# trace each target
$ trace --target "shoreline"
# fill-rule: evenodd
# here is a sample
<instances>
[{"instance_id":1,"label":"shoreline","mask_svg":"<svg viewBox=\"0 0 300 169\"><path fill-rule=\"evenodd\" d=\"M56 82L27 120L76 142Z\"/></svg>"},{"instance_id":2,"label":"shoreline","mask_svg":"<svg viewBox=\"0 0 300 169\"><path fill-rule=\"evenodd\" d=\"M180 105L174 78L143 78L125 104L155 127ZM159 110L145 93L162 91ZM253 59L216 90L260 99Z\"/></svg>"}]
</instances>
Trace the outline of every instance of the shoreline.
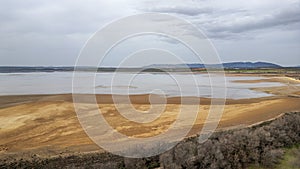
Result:
<instances>
[{"instance_id":1,"label":"shoreline","mask_svg":"<svg viewBox=\"0 0 300 169\"><path fill-rule=\"evenodd\" d=\"M0 158L12 155L23 157L36 154L42 157L47 157L59 154L70 154L94 152L104 152L89 138L81 127L74 109L72 94L55 94L53 95L20 95L0 96ZM226 99L225 106L220 122L216 131L229 129L240 128L262 123L288 112L300 112L299 97L293 97L300 94L300 85L293 85L292 88L287 85L278 87L258 88L251 89L274 94L274 96L268 97L244 99ZM159 118L150 123L140 125L125 119L118 111L112 103L112 95L96 95L99 109L105 118L115 130L130 137L145 138L158 135L166 131L176 120L180 107L181 97L173 97L167 98L166 108ZM200 103L198 115L187 137L192 136L200 132L207 117L211 104L211 99L207 98L189 97L196 101L186 105L189 107ZM147 111L151 107L149 98L150 94L134 95L129 96L134 108L140 111ZM151 95L152 104L161 104L161 97L157 95ZM281 80L284 85L288 79L277 77L277 80ZM83 102L79 103L88 106L89 102ZM127 95L118 96L125 99ZM181 127L188 127L184 125Z\"/></svg>"},{"instance_id":2,"label":"shoreline","mask_svg":"<svg viewBox=\"0 0 300 169\"><path fill-rule=\"evenodd\" d=\"M58 166L65 165L73 167L75 163L77 167L80 166L92 165L99 166L110 166L113 164L118 163L118 165L112 165L115 166L126 166L126 164L132 166L131 163L137 164L139 160L143 159L134 159L126 158L103 151L90 151L88 152L70 152L62 153L54 155L42 156L35 154L23 154L20 156L15 154L11 154L6 156L0 156L0 165L13 168L22 164L22 166L34 167L55 166L60 165ZM272 119L251 125L244 128L233 128L222 130L217 131L213 134L213 138L219 138L224 145L227 144L227 140L229 137L229 141L234 141L234 136L242 134L243 138L248 136L247 131L253 131L251 133L253 137L249 136L250 140L246 143L250 145L256 141L255 136L260 134L264 137L268 137L262 133L263 130L259 130L271 126L274 128L270 132L278 132L278 128L282 134L282 130L285 134L288 130L284 124L289 124L292 117L295 121L300 112L289 112L287 113L283 113ZM197 139L198 135L188 137L184 138L181 143L176 146L172 148L172 150L156 156L162 157L158 162L156 158L149 157L148 160L156 161L159 165L169 161L164 161L166 155L170 155L170 153L174 153L174 149L178 150L182 150L183 146L190 149L191 148L191 143L198 145L203 145L205 149L210 142L206 144L207 142L200 144L197 142L198 138ZM288 142L286 138L284 144L279 147L271 147L276 150L288 147L296 144ZM291 136L295 136L297 133L295 126L296 125L291 124L289 128L291 129L295 129L294 133L290 134ZM236 142L235 146L243 147L245 143L241 142ZM267 141L263 148L267 147L269 143ZM267 139L261 138L260 142ZM186 154L190 156L194 154L192 154ZM185 158L185 156L181 156L181 158ZM266 149L270 151L270 148ZM253 162L249 163L253 165ZM285 128L281 127L284 125Z\"/></svg>"},{"instance_id":3,"label":"shoreline","mask_svg":"<svg viewBox=\"0 0 300 169\"><path fill-rule=\"evenodd\" d=\"M81 127L78 120L74 109L71 95L28 95L26 96L10 96L0 97L0 105L3 105L0 109L0 150L2 145L4 150L0 151L0 155L15 153L19 154L34 153L44 156L65 152L78 152L103 151L89 139ZM294 98L286 96L269 97L254 99L226 100L225 108L217 130L245 127L274 118L283 113L296 111L300 111L299 98ZM98 95L100 102L98 105L104 116L111 126L120 133L133 137L142 138L158 135L166 131L176 119L180 106L180 98L169 98L166 109L159 118L151 123L140 125L131 122L122 117L110 101L111 95ZM210 99L200 98L200 108L198 116L193 126L188 135L189 136L195 135L201 131L210 107ZM130 96L134 107L138 110L143 111L147 111L150 106L148 102L149 95L140 95L138 96Z\"/></svg>"},{"instance_id":4,"label":"shoreline","mask_svg":"<svg viewBox=\"0 0 300 169\"><path fill-rule=\"evenodd\" d=\"M129 97L132 104L163 104L162 99L166 99L166 104L182 104L181 102L182 98L191 100L191 103L186 103L187 105L192 104L199 103L205 105L210 105L212 100L225 100L227 104L242 104L255 103L259 102L263 100L271 100L280 98L281 96L276 95L272 96L252 98L232 99L227 99L202 97L190 96L182 97L178 96L164 97L160 95L154 94L138 94L130 95L98 94L92 95L94 94L74 94L74 95L78 96L87 97L95 97L97 101L97 104L109 104L126 103L122 101L124 101ZM64 94L49 94L15 95L6 95L0 96L0 109L13 106L35 102L51 102L60 101L69 102L73 102L73 94ZM262 89L259 91L265 92L269 92L264 90L266 88L251 88L251 90L257 90ZM119 98L118 102L113 100L114 97ZM150 103L150 98L153 99ZM276 86L271 88L277 88Z\"/></svg>"}]
</instances>

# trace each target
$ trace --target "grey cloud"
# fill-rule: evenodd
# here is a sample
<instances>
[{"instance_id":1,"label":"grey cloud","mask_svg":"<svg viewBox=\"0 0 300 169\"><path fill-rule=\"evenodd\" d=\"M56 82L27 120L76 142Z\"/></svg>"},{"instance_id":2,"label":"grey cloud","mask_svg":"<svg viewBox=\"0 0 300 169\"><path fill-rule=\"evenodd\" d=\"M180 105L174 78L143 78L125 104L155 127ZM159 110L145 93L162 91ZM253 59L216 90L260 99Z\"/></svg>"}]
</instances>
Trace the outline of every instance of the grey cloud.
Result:
<instances>
[{"instance_id":1,"label":"grey cloud","mask_svg":"<svg viewBox=\"0 0 300 169\"><path fill-rule=\"evenodd\" d=\"M212 9L210 8L202 8L190 6L162 6L160 7L155 7L147 9L144 11L152 12L169 13L181 14L183 15L194 16L202 14L212 13Z\"/></svg>"},{"instance_id":2,"label":"grey cloud","mask_svg":"<svg viewBox=\"0 0 300 169\"><path fill-rule=\"evenodd\" d=\"M20 1L16 0L4 0L0 2L0 65L68 65L73 64L80 50L90 35L96 31L102 26L117 17L122 16L122 13L128 9L123 3L117 0L105 1L91 0L87 1L81 0L47 0L43 1L35 0Z\"/></svg>"},{"instance_id":3,"label":"grey cloud","mask_svg":"<svg viewBox=\"0 0 300 169\"><path fill-rule=\"evenodd\" d=\"M5 65L23 64L30 65L39 65L44 64L59 65L72 64L76 58L79 50L91 34L103 26L118 18L143 12L153 12L168 13L186 19L194 24L212 39L218 42L216 47L220 50L220 55L224 57L224 61L235 60L241 60L237 57L243 56L245 60L250 57L257 60L269 60L273 61L274 57L278 59L277 62L281 62L285 64L294 64L299 57L299 43L300 33L299 29L300 21L300 0L287 0L283 1L279 0L253 0L249 1L233 0L217 0L211 1L205 0L188 0L184 1L180 0L165 1L155 0L111 0L107 1L91 0L28 0L24 1L16 0L0 0L0 64ZM163 37L160 41L165 41L176 49L177 42ZM281 54L291 59L280 58ZM158 18L156 22L166 22ZM140 46L144 43L137 42ZM177 25L182 27L185 29L184 25Z\"/></svg>"},{"instance_id":4,"label":"grey cloud","mask_svg":"<svg viewBox=\"0 0 300 169\"><path fill-rule=\"evenodd\" d=\"M82 33L89 33L93 32L103 25L103 23L108 22L118 16L123 16L117 13L122 13L122 6L113 6L104 1L90 0L92 1L74 1L70 0L58 1L45 1L29 0L25 2L20 2L17 0L12 0L8 1L0 1L0 25L1 23L0 30L2 32L29 33L63 34ZM117 11L112 13L112 10Z\"/></svg>"},{"instance_id":5,"label":"grey cloud","mask_svg":"<svg viewBox=\"0 0 300 169\"><path fill-rule=\"evenodd\" d=\"M233 21L230 21L220 22L216 25L211 25L209 29L210 32L214 32L216 33L221 32L236 33L240 33L255 30L262 30L260 29L266 30L266 29L280 26L285 27L291 26L291 29L294 29L293 24L295 23L299 23L300 21L300 9L298 6L294 6L296 7L286 9L276 12L265 15L261 15L255 16L257 15L247 16L241 16L240 15L238 19L232 18Z\"/></svg>"},{"instance_id":6,"label":"grey cloud","mask_svg":"<svg viewBox=\"0 0 300 169\"><path fill-rule=\"evenodd\" d=\"M232 39L253 38L255 37L248 32L255 30L261 30L266 31L270 28L274 28L279 29L275 27L290 29L295 29L295 23L300 23L300 1L291 1L287 3L282 4L282 7L275 9L271 7L265 6L264 8L258 9L245 6L245 4L238 5L238 4L232 5L235 7L221 7L209 1L198 1L202 2L197 5L192 5L186 6L181 3L175 3L172 5L162 5L153 3L150 5L148 1L146 6L152 6L147 8L139 8L147 12L156 12L177 14L182 15L187 19L193 22L200 28L206 31L209 37L213 38L228 39ZM267 1L265 5L268 5ZM278 1L276 4L278 5Z\"/></svg>"}]
</instances>

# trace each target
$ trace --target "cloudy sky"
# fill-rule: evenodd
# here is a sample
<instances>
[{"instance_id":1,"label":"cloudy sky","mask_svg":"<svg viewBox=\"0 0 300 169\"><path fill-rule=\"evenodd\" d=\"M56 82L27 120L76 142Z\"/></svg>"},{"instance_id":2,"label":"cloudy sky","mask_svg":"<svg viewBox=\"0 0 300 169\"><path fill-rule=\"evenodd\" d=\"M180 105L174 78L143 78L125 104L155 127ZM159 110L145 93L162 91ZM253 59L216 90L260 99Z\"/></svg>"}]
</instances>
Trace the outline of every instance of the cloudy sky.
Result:
<instances>
[{"instance_id":1,"label":"cloudy sky","mask_svg":"<svg viewBox=\"0 0 300 169\"><path fill-rule=\"evenodd\" d=\"M168 1L154 0L111 0L107 1L101 0L29 0L24 1L16 0L2 0L0 3L0 65L74 65L77 57L81 49L88 39L98 30L105 25L113 21L126 16L148 12L152 12L167 13L185 19L195 25L205 33L212 42L217 50L222 62L239 61L264 61L276 63L286 66L300 65L300 0L251 0L247 1L241 0L172 0ZM110 57L105 64L108 66L116 65L116 60L126 56L121 50ZM159 45L164 49L164 45L168 48L177 47L171 41L169 46L166 40L164 44ZM182 58L187 62L193 62L195 61L186 54L186 58Z\"/></svg>"}]
</instances>

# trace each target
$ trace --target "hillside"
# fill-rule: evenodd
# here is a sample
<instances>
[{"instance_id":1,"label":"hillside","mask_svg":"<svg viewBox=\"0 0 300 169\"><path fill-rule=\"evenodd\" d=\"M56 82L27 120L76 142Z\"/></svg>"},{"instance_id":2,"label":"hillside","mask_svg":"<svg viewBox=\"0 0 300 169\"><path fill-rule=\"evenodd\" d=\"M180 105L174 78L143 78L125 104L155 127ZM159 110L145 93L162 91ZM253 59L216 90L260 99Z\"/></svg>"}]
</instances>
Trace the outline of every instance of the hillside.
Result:
<instances>
[{"instance_id":1,"label":"hillside","mask_svg":"<svg viewBox=\"0 0 300 169\"><path fill-rule=\"evenodd\" d=\"M120 71L128 72L133 71L140 71L146 69L151 72L153 72L162 71L158 69L164 69L167 71L186 71L185 69L193 69L216 68L220 68L229 69L255 69L272 68L270 69L284 68L281 66L276 64L265 62L228 62L230 63L216 64L200 64L196 63L190 64L155 64L147 66L141 67L124 67L120 68L116 67L101 67L97 68L93 67L75 67L77 68L69 66L67 67L44 66L0 66L0 73L19 73L42 72L68 72L76 70L79 71L83 71L92 72L96 70L100 72L113 72L117 69Z\"/></svg>"},{"instance_id":2,"label":"hillside","mask_svg":"<svg viewBox=\"0 0 300 169\"><path fill-rule=\"evenodd\" d=\"M188 67L193 69L198 68L219 68L223 66L223 68L228 69L249 69L268 68L282 68L282 66L276 64L265 62L227 62L229 63L217 64L200 64L196 63L192 64L185 64L187 65L181 64L160 64L150 65L146 67L149 68L186 68Z\"/></svg>"}]
</instances>

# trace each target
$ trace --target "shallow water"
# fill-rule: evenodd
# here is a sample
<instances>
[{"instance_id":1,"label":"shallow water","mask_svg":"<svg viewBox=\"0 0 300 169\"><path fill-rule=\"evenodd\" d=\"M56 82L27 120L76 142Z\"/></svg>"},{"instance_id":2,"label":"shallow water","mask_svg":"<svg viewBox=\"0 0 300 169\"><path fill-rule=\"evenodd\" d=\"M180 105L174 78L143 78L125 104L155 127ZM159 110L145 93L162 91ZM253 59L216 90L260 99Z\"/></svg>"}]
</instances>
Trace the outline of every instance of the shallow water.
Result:
<instances>
[{"instance_id":1,"label":"shallow water","mask_svg":"<svg viewBox=\"0 0 300 169\"><path fill-rule=\"evenodd\" d=\"M212 85L215 93L214 97L218 98L218 93L224 92L223 87L219 81L222 82L222 77L218 76L209 76L205 74L194 74L174 73L170 74L154 73L144 73L135 75L130 73L118 73L114 78L114 73L96 73L94 88L96 94L141 94L154 93L161 94L163 93L168 96L188 96L211 97L211 87ZM72 72L54 72L50 73L0 73L0 95L12 95L35 94L53 94L72 93ZM235 80L255 80L262 79L262 77L244 76L233 76L231 77L226 77L227 98L233 99L252 98L267 97L272 95L265 93L252 90L249 88L281 86L285 84L275 82L251 83L236 83ZM76 90L80 93L90 93L86 86L86 80L94 76L94 74L86 72L77 73L81 82L77 86ZM213 81L217 83L211 85L209 81Z\"/></svg>"}]
</instances>

